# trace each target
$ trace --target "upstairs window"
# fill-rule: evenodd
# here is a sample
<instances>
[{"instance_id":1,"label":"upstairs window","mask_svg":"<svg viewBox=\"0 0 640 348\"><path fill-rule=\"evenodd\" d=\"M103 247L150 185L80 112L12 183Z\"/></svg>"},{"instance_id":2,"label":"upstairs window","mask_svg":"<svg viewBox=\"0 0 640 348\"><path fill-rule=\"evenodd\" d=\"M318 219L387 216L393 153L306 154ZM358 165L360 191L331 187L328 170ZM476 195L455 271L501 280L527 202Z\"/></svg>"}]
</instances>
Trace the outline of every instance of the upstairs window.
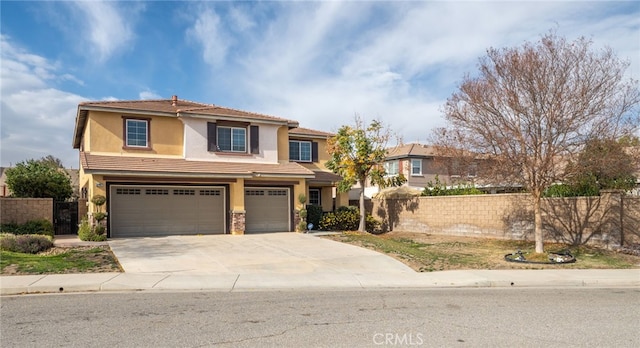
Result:
<instances>
[{"instance_id":1,"label":"upstairs window","mask_svg":"<svg viewBox=\"0 0 640 348\"><path fill-rule=\"evenodd\" d=\"M149 120L144 119L140 119L124 118L125 138L125 147L144 148L149 148Z\"/></svg>"},{"instance_id":2,"label":"upstairs window","mask_svg":"<svg viewBox=\"0 0 640 348\"><path fill-rule=\"evenodd\" d=\"M222 124L218 124L213 122L207 122L207 150L213 152L249 153L254 154L259 154L259 127L255 125L250 125L239 122L226 122Z\"/></svg>"},{"instance_id":3,"label":"upstairs window","mask_svg":"<svg viewBox=\"0 0 640 348\"><path fill-rule=\"evenodd\" d=\"M217 128L217 144L220 151L225 152L246 152L246 128L229 127L219 126Z\"/></svg>"},{"instance_id":4,"label":"upstairs window","mask_svg":"<svg viewBox=\"0 0 640 348\"><path fill-rule=\"evenodd\" d=\"M417 176L422 175L422 160L420 159L412 159L411 162L411 174Z\"/></svg>"},{"instance_id":5,"label":"upstairs window","mask_svg":"<svg viewBox=\"0 0 640 348\"><path fill-rule=\"evenodd\" d=\"M399 173L399 162L397 161L390 161L384 163L384 167L386 172L386 175L392 176L393 175L398 175Z\"/></svg>"},{"instance_id":6,"label":"upstairs window","mask_svg":"<svg viewBox=\"0 0 640 348\"><path fill-rule=\"evenodd\" d=\"M308 162L312 162L312 143L308 141L293 141L293 140L289 142L289 157L290 161Z\"/></svg>"}]
</instances>

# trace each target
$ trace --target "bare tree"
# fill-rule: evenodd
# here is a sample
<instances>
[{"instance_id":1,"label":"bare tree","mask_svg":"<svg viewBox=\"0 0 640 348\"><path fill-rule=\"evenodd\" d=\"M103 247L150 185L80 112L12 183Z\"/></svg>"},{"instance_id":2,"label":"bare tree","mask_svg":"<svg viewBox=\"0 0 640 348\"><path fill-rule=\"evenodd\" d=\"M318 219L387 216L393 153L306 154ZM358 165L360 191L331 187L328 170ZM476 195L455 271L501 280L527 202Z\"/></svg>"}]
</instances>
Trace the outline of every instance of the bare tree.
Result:
<instances>
[{"instance_id":1,"label":"bare tree","mask_svg":"<svg viewBox=\"0 0 640 348\"><path fill-rule=\"evenodd\" d=\"M479 72L477 76L465 75L458 91L448 99L444 109L447 126L436 132L437 143L446 149L457 148L459 152L480 154L489 160L492 179L504 183L518 183L530 193L534 208L535 234L535 250L539 253L544 252L541 212L541 197L547 187L566 178L565 167L590 139L612 139L633 133L638 127L638 106L640 98L637 81L623 77L628 63L618 59L611 49L593 50L591 41L583 38L570 42L552 32L533 43L527 42L520 47L499 49L491 48L479 61Z\"/></svg>"}]
</instances>

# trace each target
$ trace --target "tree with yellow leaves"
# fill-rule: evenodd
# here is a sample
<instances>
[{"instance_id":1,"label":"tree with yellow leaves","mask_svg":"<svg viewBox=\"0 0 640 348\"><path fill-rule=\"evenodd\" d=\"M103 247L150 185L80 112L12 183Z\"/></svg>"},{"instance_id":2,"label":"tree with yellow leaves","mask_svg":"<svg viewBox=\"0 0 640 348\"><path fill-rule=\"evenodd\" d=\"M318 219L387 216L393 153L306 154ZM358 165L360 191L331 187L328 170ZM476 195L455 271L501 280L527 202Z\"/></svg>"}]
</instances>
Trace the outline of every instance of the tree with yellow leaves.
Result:
<instances>
[{"instance_id":1,"label":"tree with yellow leaves","mask_svg":"<svg viewBox=\"0 0 640 348\"><path fill-rule=\"evenodd\" d=\"M360 221L358 230L364 232L365 228L366 214L364 200L364 190L368 182L379 184L384 182L385 171L382 165L387 155L387 143L391 134L388 128L383 127L381 121L373 120L367 127L360 117L356 115L355 126L344 125L340 128L336 135L328 139L328 152L331 158L326 164L326 167L342 177L337 189L341 192L348 192L356 182L360 187L359 203L360 209Z\"/></svg>"}]
</instances>

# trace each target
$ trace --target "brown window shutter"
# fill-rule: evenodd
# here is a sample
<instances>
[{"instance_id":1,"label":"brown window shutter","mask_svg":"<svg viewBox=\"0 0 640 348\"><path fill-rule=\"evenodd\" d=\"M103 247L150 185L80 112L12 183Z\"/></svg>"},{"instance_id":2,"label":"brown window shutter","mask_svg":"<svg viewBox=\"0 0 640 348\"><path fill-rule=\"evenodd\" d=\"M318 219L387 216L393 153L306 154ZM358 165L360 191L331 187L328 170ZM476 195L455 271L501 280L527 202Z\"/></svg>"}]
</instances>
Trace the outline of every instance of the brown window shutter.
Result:
<instances>
[{"instance_id":1,"label":"brown window shutter","mask_svg":"<svg viewBox=\"0 0 640 348\"><path fill-rule=\"evenodd\" d=\"M313 142L311 143L312 147L312 162L318 162L318 144L317 142Z\"/></svg>"},{"instance_id":2,"label":"brown window shutter","mask_svg":"<svg viewBox=\"0 0 640 348\"><path fill-rule=\"evenodd\" d=\"M217 139L216 141L217 130L216 123L211 122L207 122L207 137L208 151L214 152L217 151Z\"/></svg>"},{"instance_id":3,"label":"brown window shutter","mask_svg":"<svg viewBox=\"0 0 640 348\"><path fill-rule=\"evenodd\" d=\"M250 127L250 149L251 154L259 154L259 127L254 125L253 125L251 126Z\"/></svg>"}]
</instances>

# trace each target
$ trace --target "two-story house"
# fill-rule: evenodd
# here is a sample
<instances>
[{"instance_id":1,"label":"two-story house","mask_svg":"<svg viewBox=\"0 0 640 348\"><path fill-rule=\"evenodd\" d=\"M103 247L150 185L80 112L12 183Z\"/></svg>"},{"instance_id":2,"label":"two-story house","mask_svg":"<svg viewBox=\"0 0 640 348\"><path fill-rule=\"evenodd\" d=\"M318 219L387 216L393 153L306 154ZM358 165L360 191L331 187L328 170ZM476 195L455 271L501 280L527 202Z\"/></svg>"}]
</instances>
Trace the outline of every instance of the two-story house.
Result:
<instances>
[{"instance_id":1,"label":"two-story house","mask_svg":"<svg viewBox=\"0 0 640 348\"><path fill-rule=\"evenodd\" d=\"M474 183L476 176L476 165L456 165L456 161L450 158L446 158L439 154L433 146L416 143L410 143L396 146L388 149L387 155L385 159L384 166L387 176L395 176L401 174L408 180L402 185L417 190L423 190L430 182L435 183L437 177L441 183L447 183L447 185L467 184ZM381 191L380 187L373 185L368 185L365 189L365 198L371 198L377 193ZM352 204L356 204L360 190L359 186L356 185L350 192L350 200Z\"/></svg>"},{"instance_id":2,"label":"two-story house","mask_svg":"<svg viewBox=\"0 0 640 348\"><path fill-rule=\"evenodd\" d=\"M72 146L80 151L80 171L79 184L82 194L89 199L96 195L103 195L108 199L104 207L97 207L90 203L89 213L102 209L108 213L107 228L109 237L152 236L179 234L239 234L255 232L293 231L298 221L297 212L301 207L297 196L305 194L310 204L318 204L328 211L333 208L334 193L337 206L348 204L348 196L335 193L334 186L340 178L325 169L327 133L300 128L296 121L250 112L178 99L175 95L168 100L105 101L79 103Z\"/></svg>"}]
</instances>

